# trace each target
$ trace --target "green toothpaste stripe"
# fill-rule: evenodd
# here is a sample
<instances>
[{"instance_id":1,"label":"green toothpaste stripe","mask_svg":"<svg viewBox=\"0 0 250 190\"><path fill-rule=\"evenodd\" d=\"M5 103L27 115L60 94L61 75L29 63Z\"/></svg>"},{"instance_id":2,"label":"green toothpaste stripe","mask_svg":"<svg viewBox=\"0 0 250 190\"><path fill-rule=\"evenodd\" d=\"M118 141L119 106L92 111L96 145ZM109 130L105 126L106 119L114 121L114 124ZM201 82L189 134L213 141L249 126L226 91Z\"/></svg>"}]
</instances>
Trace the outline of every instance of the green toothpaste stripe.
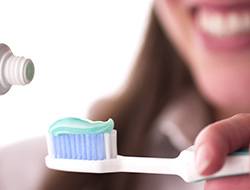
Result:
<instances>
[{"instance_id":1,"label":"green toothpaste stripe","mask_svg":"<svg viewBox=\"0 0 250 190\"><path fill-rule=\"evenodd\" d=\"M105 133L109 133L113 130L114 126L114 121L111 119L108 120L103 122L104 121L96 121L84 120L77 118L65 118L55 122L53 125L51 125L49 129L49 133L55 136L57 136L63 134L92 134Z\"/></svg>"}]
</instances>

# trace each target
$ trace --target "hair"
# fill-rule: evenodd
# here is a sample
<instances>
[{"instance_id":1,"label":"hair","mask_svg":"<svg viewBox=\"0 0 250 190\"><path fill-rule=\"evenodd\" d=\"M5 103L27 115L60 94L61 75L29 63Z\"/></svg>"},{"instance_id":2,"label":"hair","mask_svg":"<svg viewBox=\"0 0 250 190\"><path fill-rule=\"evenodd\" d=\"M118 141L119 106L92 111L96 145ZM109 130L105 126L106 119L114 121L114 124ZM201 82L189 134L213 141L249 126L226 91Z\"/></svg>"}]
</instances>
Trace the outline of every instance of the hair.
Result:
<instances>
[{"instance_id":1,"label":"hair","mask_svg":"<svg viewBox=\"0 0 250 190\"><path fill-rule=\"evenodd\" d=\"M123 155L148 156L144 154L145 144L149 134L157 117L172 99L180 95L185 89L194 85L189 71L181 58L169 40L160 24L160 23L154 10L153 10L150 18L149 23L142 46L135 65L124 89L117 95L110 98L99 101L94 105L90 112L91 119L100 120L106 120L110 117L114 119L116 127L118 130L118 147L119 153ZM106 189L112 189L113 186L121 189L120 180L123 180L123 189L131 189L131 186L136 179L136 174L131 175L129 176L125 174L116 174L111 176L113 183ZM118 179L126 177L127 184L123 179Z\"/></svg>"},{"instance_id":2,"label":"hair","mask_svg":"<svg viewBox=\"0 0 250 190\"><path fill-rule=\"evenodd\" d=\"M148 29L145 35L145 39L140 52L137 58L135 65L124 89L117 95L110 98L99 101L94 105L90 112L90 119L105 120L111 117L115 120L115 123L119 130L118 136L119 142L119 151L124 154L137 154L138 149L133 150L127 141L128 137L133 144L140 144L141 140L138 135L142 136L147 134L150 130L154 121L166 105L175 97L179 95L185 89L193 84L190 73L186 66L168 39L159 22L154 10L153 9L150 19ZM134 137L133 134L137 134Z\"/></svg>"},{"instance_id":3,"label":"hair","mask_svg":"<svg viewBox=\"0 0 250 190\"><path fill-rule=\"evenodd\" d=\"M116 95L106 99L97 102L90 111L90 119L99 120L105 120L111 117L115 122L116 128L118 128L118 151L123 155L144 155L144 147L145 139L152 129L154 121L161 112L173 98L181 94L182 90L193 85L190 73L170 42L161 26L154 9L151 14L147 31L146 30L144 41L132 72L123 90ZM136 178L135 179L136 173L132 177L126 174L109 174L111 175L103 176L98 178L99 182L104 180L105 184L101 189L113 189L117 188L132 189L131 186ZM67 181L63 188L67 189L67 185L76 184L82 184L86 182L86 180L82 180L86 175L75 174L59 174L54 174L59 177L53 176L53 180L62 182ZM49 182L54 186L51 188L47 188L49 185L44 189L50 189L57 188L54 183ZM112 183L107 184L106 180L111 178ZM72 180L74 182L67 184ZM123 182L129 180L129 183ZM68 178L66 180L62 178Z\"/></svg>"}]
</instances>

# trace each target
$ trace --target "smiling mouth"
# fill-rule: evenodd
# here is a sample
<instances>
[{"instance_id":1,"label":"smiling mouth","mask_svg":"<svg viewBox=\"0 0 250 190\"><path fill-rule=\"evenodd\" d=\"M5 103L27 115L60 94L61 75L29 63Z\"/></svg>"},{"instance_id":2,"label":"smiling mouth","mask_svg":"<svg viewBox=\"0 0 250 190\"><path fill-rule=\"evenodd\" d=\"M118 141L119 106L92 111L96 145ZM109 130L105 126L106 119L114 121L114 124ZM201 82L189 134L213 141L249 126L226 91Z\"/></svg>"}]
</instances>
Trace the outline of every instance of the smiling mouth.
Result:
<instances>
[{"instance_id":1,"label":"smiling mouth","mask_svg":"<svg viewBox=\"0 0 250 190\"><path fill-rule=\"evenodd\" d=\"M204 7L195 11L195 16L196 22L198 26L200 29L209 34L216 37L227 37L250 33L250 7L248 8L244 7L244 9L229 9L231 10L204 8Z\"/></svg>"},{"instance_id":2,"label":"smiling mouth","mask_svg":"<svg viewBox=\"0 0 250 190\"><path fill-rule=\"evenodd\" d=\"M234 49L247 46L246 45L250 46L250 0L246 3L242 3L230 5L225 4L221 5L209 4L200 4L192 7L191 12L194 22L196 30L199 36L202 40L207 46L225 49Z\"/></svg>"}]
</instances>

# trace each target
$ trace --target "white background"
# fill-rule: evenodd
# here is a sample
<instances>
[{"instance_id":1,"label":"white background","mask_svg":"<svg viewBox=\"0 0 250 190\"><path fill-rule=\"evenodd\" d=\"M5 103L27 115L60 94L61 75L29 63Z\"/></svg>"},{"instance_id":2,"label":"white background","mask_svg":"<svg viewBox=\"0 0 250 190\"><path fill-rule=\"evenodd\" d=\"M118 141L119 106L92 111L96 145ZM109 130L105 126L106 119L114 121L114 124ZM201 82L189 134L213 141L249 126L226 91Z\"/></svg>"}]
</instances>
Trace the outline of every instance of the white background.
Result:
<instances>
[{"instance_id":1,"label":"white background","mask_svg":"<svg viewBox=\"0 0 250 190\"><path fill-rule=\"evenodd\" d=\"M8 93L0 97L0 146L15 142L20 140L45 134L48 126L58 119L69 116L76 117L85 117L89 106L97 99L112 93L120 87L130 70L140 45L151 4L150 0L73 0L8 0L1 1L0 22L0 43L5 43L9 45L15 55L28 57L32 59L35 65L36 69L35 77L31 84L23 87L13 86Z\"/></svg>"}]
</instances>

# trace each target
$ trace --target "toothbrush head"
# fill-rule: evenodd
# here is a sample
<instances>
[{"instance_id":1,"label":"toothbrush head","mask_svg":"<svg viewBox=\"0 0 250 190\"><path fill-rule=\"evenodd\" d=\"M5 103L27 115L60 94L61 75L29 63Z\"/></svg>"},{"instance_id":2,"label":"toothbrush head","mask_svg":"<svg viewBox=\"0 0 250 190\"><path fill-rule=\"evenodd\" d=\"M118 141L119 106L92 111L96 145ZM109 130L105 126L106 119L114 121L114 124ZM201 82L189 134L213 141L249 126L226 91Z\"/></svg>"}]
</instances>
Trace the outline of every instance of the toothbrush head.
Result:
<instances>
[{"instance_id":1,"label":"toothbrush head","mask_svg":"<svg viewBox=\"0 0 250 190\"><path fill-rule=\"evenodd\" d=\"M46 158L46 164L48 168L59 170L79 172L82 171L98 173L103 173L103 169L98 169L98 163L103 167L103 163L107 160L117 159L116 131L113 129L114 125L112 118L105 122L97 121L83 120L76 118L67 118L56 121L53 125L50 126L47 136L47 141L48 155ZM81 165L85 167L81 169ZM97 169L92 169L96 167Z\"/></svg>"}]
</instances>

